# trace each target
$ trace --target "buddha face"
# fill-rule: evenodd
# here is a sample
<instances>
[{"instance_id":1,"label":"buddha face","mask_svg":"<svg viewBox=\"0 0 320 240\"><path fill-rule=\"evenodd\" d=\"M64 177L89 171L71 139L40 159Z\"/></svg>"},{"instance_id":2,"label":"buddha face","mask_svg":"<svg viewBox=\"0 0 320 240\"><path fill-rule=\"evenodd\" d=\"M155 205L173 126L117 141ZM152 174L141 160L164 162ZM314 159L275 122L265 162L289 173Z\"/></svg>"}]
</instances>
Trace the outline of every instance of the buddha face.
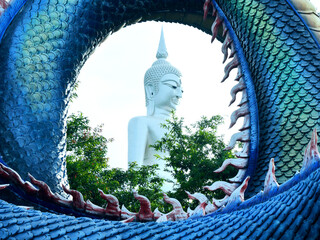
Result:
<instances>
[{"instance_id":1,"label":"buddha face","mask_svg":"<svg viewBox=\"0 0 320 240\"><path fill-rule=\"evenodd\" d=\"M154 106L157 108L163 109L168 111L175 110L177 105L179 104L179 100L182 96L183 91L181 87L181 78L174 74L166 74L160 79L159 84L159 89L158 93L154 96Z\"/></svg>"}]
</instances>

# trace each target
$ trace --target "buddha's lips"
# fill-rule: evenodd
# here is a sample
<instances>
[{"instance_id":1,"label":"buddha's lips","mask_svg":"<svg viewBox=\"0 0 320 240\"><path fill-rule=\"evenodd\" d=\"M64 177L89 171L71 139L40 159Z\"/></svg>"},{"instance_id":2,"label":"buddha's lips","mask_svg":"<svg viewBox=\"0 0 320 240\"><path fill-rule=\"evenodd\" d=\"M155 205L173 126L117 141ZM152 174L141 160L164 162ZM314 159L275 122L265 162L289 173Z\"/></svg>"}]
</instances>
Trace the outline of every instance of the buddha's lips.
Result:
<instances>
[{"instance_id":1,"label":"buddha's lips","mask_svg":"<svg viewBox=\"0 0 320 240\"><path fill-rule=\"evenodd\" d=\"M179 98L175 97L173 99L172 97L172 102L176 105L180 104L179 103Z\"/></svg>"}]
</instances>

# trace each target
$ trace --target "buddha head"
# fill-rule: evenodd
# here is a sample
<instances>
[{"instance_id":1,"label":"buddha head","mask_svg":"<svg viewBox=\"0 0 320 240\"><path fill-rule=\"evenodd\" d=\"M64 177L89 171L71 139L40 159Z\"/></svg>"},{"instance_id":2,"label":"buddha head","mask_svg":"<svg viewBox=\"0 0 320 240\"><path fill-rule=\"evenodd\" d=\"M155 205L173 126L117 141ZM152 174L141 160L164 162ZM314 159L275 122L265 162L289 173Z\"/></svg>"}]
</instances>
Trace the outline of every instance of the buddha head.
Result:
<instances>
[{"instance_id":1,"label":"buddha head","mask_svg":"<svg viewBox=\"0 0 320 240\"><path fill-rule=\"evenodd\" d=\"M179 100L182 96L181 81L181 75L180 71L169 63L166 59L168 55L164 39L163 30L162 30L158 49L156 57L158 58L146 72L144 78L145 95L146 99L147 115L150 116L154 115L155 109L160 108L165 110L169 113L173 110L175 110L179 102Z\"/></svg>"}]
</instances>

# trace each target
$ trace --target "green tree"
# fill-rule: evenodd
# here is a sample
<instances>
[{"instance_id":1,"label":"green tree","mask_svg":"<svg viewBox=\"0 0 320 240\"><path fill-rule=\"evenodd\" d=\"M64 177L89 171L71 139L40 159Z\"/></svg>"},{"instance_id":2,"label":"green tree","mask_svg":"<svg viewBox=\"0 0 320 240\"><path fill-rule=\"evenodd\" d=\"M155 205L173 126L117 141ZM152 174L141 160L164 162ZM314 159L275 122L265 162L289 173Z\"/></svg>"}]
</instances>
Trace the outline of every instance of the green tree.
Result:
<instances>
[{"instance_id":1,"label":"green tree","mask_svg":"<svg viewBox=\"0 0 320 240\"><path fill-rule=\"evenodd\" d=\"M85 199L94 199L97 195L97 186L101 186L102 182L101 182L103 170L104 169L108 168L108 159L106 156L108 143L112 142L112 139L107 139L100 134L102 130L102 126L99 126L93 129L89 126L89 119L81 113L77 115L72 115L68 117L67 124L67 168L70 187L83 193Z\"/></svg>"},{"instance_id":2,"label":"green tree","mask_svg":"<svg viewBox=\"0 0 320 240\"><path fill-rule=\"evenodd\" d=\"M92 129L89 125L90 123L88 118L79 113L78 116L74 114L68 117L67 124L67 168L70 187L79 191L83 194L85 200L89 199L92 202L101 206L105 204L105 200L101 199L98 193L98 188L107 193L115 195L119 200L120 204L124 204L130 211L138 211L140 206L137 200L133 198L132 190L137 190L139 194L144 195L150 199L153 209L158 206L163 206L162 200L161 188L164 180L160 178L155 173L157 165L151 166L145 166L139 167L135 164L131 164L127 171L117 168L111 169L108 165L108 159L106 155L108 149L106 145L114 140L108 139L101 135L102 129L102 125ZM161 207L162 212L166 210L164 207Z\"/></svg>"},{"instance_id":3,"label":"green tree","mask_svg":"<svg viewBox=\"0 0 320 240\"><path fill-rule=\"evenodd\" d=\"M199 192L218 198L222 198L224 194L221 190L213 193L203 189L203 186L210 185L215 181L226 180L236 174L236 169L229 167L223 172L218 174L213 171L220 167L225 159L234 158L232 152L223 150L226 146L221 136L217 136L217 128L223 121L222 117L218 115L210 118L203 117L197 122L189 127L184 125L183 118L179 119L173 113L172 119L167 121L163 126L167 131L164 137L152 146L158 151L166 151L168 156L160 158L166 161L167 171L171 173L176 181L175 189L169 195L176 198L186 207L188 204L188 199L185 190L192 193Z\"/></svg>"}]
</instances>

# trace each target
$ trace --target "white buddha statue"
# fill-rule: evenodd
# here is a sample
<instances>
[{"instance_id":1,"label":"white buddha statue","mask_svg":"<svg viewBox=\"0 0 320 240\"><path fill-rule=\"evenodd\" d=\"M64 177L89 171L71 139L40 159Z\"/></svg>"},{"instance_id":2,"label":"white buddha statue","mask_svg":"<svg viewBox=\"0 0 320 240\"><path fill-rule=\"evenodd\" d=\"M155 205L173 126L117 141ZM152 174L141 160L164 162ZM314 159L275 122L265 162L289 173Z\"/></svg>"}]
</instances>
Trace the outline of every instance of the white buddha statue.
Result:
<instances>
[{"instance_id":1,"label":"white buddha statue","mask_svg":"<svg viewBox=\"0 0 320 240\"><path fill-rule=\"evenodd\" d=\"M158 152L150 146L163 137L166 131L161 125L167 121L170 117L172 110L175 110L177 105L179 104L179 100L182 96L181 79L181 74L179 70L171 65L166 59L168 55L162 29L157 55L156 54L157 59L153 64L146 72L144 78L145 95L147 111L147 116L140 116L132 118L129 122L128 129L128 163L137 162L139 166L144 165L149 165L158 164L160 169L158 175L166 179L172 179L170 173L164 171L165 165L165 161L156 158L155 153L163 157L167 153ZM172 189L172 185L164 183L166 184L163 188L164 191Z\"/></svg>"}]
</instances>

